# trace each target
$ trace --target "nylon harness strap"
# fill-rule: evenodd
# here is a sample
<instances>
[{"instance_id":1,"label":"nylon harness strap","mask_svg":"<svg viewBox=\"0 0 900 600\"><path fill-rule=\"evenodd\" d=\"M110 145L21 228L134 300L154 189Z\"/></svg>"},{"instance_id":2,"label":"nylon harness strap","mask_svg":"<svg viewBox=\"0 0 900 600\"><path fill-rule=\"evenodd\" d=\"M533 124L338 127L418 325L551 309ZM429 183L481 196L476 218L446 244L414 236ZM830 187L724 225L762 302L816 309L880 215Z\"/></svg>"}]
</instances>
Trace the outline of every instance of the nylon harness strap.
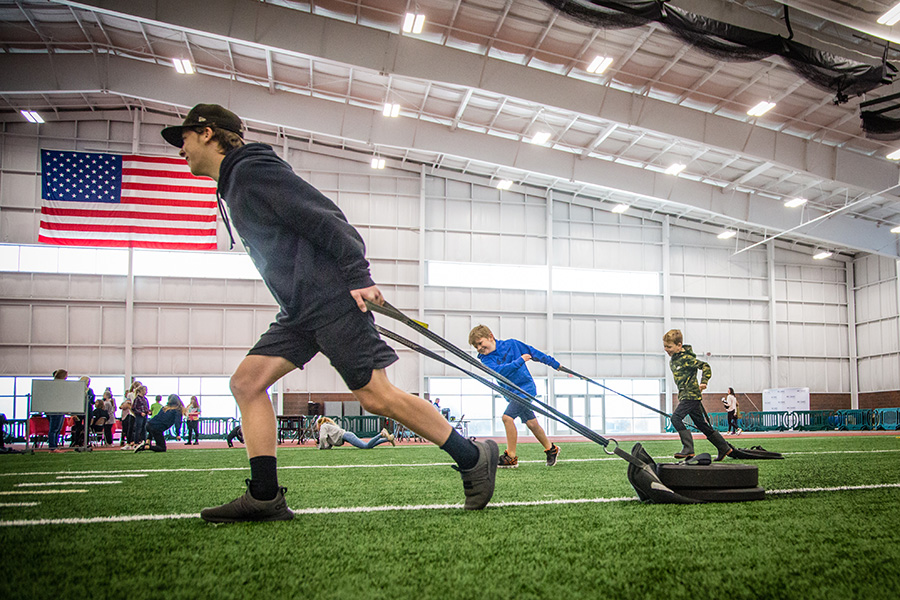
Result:
<instances>
[{"instance_id":1,"label":"nylon harness strap","mask_svg":"<svg viewBox=\"0 0 900 600\"><path fill-rule=\"evenodd\" d=\"M410 327L460 358L478 368L514 390L510 391L494 384L479 376L416 344L378 326L378 330L391 338L424 355L439 361L465 373L495 390L509 400L525 406L566 425L585 437L605 447L610 441L557 409L541 401L518 386L509 379L486 366L478 360L427 328L417 321L411 319L387 302L382 306L367 302L367 306L374 311L394 319Z\"/></svg>"}]
</instances>

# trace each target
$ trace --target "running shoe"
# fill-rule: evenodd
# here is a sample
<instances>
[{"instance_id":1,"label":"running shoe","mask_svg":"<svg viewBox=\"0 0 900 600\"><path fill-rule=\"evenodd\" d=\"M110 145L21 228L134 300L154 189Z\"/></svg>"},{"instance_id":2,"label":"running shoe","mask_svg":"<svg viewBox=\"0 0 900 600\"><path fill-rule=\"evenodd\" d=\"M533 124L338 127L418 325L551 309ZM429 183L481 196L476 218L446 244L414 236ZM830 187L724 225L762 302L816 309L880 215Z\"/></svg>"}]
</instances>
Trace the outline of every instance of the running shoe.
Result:
<instances>
[{"instance_id":1,"label":"running shoe","mask_svg":"<svg viewBox=\"0 0 900 600\"><path fill-rule=\"evenodd\" d=\"M490 440L473 442L479 449L479 459L475 466L470 469L462 470L454 464L453 468L460 472L464 487L466 510L479 510L484 508L490 500L494 491L499 452L496 442Z\"/></svg>"},{"instance_id":2,"label":"running shoe","mask_svg":"<svg viewBox=\"0 0 900 600\"><path fill-rule=\"evenodd\" d=\"M554 444L552 444L550 449L545 451L546 457L546 463L548 467L554 466L557 462L560 451L559 447Z\"/></svg>"},{"instance_id":3,"label":"running shoe","mask_svg":"<svg viewBox=\"0 0 900 600\"><path fill-rule=\"evenodd\" d=\"M501 468L518 468L518 456L509 456L508 451L504 451L503 455L499 456L498 466Z\"/></svg>"},{"instance_id":4,"label":"running shoe","mask_svg":"<svg viewBox=\"0 0 900 600\"><path fill-rule=\"evenodd\" d=\"M203 509L200 514L201 518L208 522L217 523L226 523L256 521L284 521L294 519L294 514L287 506L285 499L286 487L280 487L275 498L267 501L258 500L252 497L249 488L250 479L246 479L248 489L244 494L231 502L220 506Z\"/></svg>"}]
</instances>

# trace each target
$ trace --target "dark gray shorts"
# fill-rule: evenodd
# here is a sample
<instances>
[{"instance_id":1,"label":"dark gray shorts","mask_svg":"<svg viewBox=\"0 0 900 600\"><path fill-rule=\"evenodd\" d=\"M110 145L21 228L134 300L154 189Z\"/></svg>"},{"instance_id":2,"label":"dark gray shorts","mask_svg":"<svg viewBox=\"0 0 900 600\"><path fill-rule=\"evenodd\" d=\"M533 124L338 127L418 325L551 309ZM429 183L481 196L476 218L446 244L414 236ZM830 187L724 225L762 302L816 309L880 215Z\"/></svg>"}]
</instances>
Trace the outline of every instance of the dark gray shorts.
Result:
<instances>
[{"instance_id":1,"label":"dark gray shorts","mask_svg":"<svg viewBox=\"0 0 900 600\"><path fill-rule=\"evenodd\" d=\"M508 416L514 419L518 417L522 423L526 423L531 420L536 418L535 413L529 408L515 401L510 401L506 409L503 414Z\"/></svg>"},{"instance_id":2,"label":"dark gray shorts","mask_svg":"<svg viewBox=\"0 0 900 600\"><path fill-rule=\"evenodd\" d=\"M306 330L275 323L263 334L247 355L277 356L285 359L302 369L319 351L326 355L351 391L365 387L371 379L373 370L385 368L398 360L397 353L380 338L374 326L374 317L371 311L364 313L358 310L352 310L333 322L316 330Z\"/></svg>"}]
</instances>

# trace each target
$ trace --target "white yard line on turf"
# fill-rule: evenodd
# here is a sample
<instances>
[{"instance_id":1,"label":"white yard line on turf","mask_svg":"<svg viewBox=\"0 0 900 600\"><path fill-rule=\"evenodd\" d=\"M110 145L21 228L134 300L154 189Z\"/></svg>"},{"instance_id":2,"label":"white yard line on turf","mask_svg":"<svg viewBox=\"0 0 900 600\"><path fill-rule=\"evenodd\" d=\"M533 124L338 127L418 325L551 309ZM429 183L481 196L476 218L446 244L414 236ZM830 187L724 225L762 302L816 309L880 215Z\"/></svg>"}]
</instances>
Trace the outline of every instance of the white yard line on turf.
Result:
<instances>
[{"instance_id":1,"label":"white yard line on turf","mask_svg":"<svg viewBox=\"0 0 900 600\"><path fill-rule=\"evenodd\" d=\"M62 489L58 490L29 490L7 491L0 491L0 495L15 495L38 494L53 494L76 493L85 493L89 490L83 489Z\"/></svg>"},{"instance_id":2,"label":"white yard line on turf","mask_svg":"<svg viewBox=\"0 0 900 600\"><path fill-rule=\"evenodd\" d=\"M200 518L198 513L155 515L128 515L104 517L48 519L0 521L0 527L54 525L106 523ZM294 515L310 515L404 511L462 509L462 504L430 504L428 505L404 505L316 508L293 509ZM619 497L613 498L563 499L552 500L499 502L490 504L489 508L605 503L631 502L639 499L635 497ZM786 494L816 492L834 492L891 488L900 488L900 483L851 486L844 486L817 488L806 488L783 490L768 490L766 494Z\"/></svg>"},{"instance_id":3,"label":"white yard line on turf","mask_svg":"<svg viewBox=\"0 0 900 600\"><path fill-rule=\"evenodd\" d=\"M89 475L76 475L62 476L64 475L57 476L57 479L91 479L108 478L113 479L125 477L126 478L138 478L147 477L147 474L123 474L110 475L97 474Z\"/></svg>"},{"instance_id":4,"label":"white yard line on turf","mask_svg":"<svg viewBox=\"0 0 900 600\"><path fill-rule=\"evenodd\" d=\"M9 503L0 503L0 507L27 507L36 506L42 504L39 502L11 502Z\"/></svg>"},{"instance_id":5,"label":"white yard line on turf","mask_svg":"<svg viewBox=\"0 0 900 600\"><path fill-rule=\"evenodd\" d=\"M140 474L169 473L199 473L249 471L249 467L242 467L185 468L171 469L124 469L120 470L110 469L99 471L56 471L0 473L0 477L56 475L85 475L89 478L110 477L138 477L145 476ZM371 464L310 465L290 465L278 466L279 470L354 469L385 468L442 467L454 465L452 462L435 462L431 463L393 463ZM785 452L786 455L855 454L882 453L891 453L900 452L900 449L882 449L865 451L853 450L839 451L803 452ZM596 462L617 461L619 457L595 457L597 458L565 459L560 459L558 463ZM538 463L545 463L544 459L536 460L519 460L520 464Z\"/></svg>"},{"instance_id":6,"label":"white yard line on turf","mask_svg":"<svg viewBox=\"0 0 900 600\"><path fill-rule=\"evenodd\" d=\"M104 480L102 481L60 481L48 482L26 483L18 483L13 487L46 487L53 486L76 485L105 485L120 484L123 482L116 480Z\"/></svg>"}]
</instances>

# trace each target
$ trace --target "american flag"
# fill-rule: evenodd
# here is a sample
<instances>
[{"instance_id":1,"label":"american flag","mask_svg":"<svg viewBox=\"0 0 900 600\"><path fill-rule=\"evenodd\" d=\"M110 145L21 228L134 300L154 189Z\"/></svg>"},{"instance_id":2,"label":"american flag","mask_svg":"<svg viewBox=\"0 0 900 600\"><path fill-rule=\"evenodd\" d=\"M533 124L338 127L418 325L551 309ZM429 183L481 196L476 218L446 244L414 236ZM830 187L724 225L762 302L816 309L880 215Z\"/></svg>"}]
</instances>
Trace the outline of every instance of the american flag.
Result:
<instances>
[{"instance_id":1,"label":"american flag","mask_svg":"<svg viewBox=\"0 0 900 600\"><path fill-rule=\"evenodd\" d=\"M43 150L41 158L42 168L42 203L39 242L60 245L172 249L215 250L217 209L216 184L213 180L193 176L184 160L175 158Z\"/></svg>"}]
</instances>

